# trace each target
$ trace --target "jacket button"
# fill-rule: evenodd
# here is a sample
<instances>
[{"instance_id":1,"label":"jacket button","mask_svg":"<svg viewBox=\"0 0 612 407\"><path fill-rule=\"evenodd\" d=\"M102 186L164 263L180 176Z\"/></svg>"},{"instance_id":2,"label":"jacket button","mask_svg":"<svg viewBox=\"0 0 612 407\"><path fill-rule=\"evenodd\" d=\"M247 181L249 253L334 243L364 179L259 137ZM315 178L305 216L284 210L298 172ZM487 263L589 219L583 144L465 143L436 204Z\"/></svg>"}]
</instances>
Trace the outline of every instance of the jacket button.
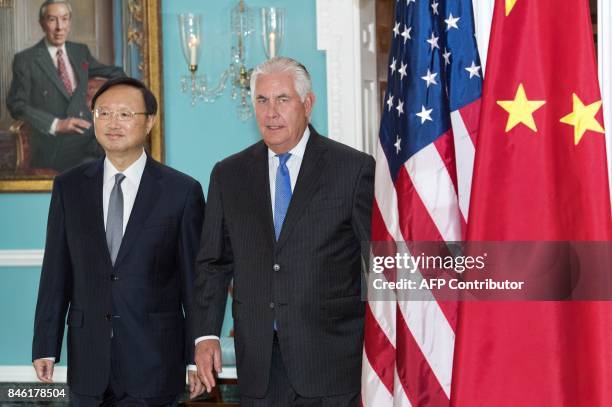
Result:
<instances>
[{"instance_id":1,"label":"jacket button","mask_svg":"<svg viewBox=\"0 0 612 407\"><path fill-rule=\"evenodd\" d=\"M112 315L109 313L105 315L106 322L107 321L109 321L110 322L112 318Z\"/></svg>"},{"instance_id":2,"label":"jacket button","mask_svg":"<svg viewBox=\"0 0 612 407\"><path fill-rule=\"evenodd\" d=\"M110 279L111 281L115 281L119 280L118 276L114 274L111 274Z\"/></svg>"},{"instance_id":3,"label":"jacket button","mask_svg":"<svg viewBox=\"0 0 612 407\"><path fill-rule=\"evenodd\" d=\"M273 266L273 270L276 272L280 271L281 268L279 264L274 264Z\"/></svg>"},{"instance_id":4,"label":"jacket button","mask_svg":"<svg viewBox=\"0 0 612 407\"><path fill-rule=\"evenodd\" d=\"M273 309L274 309L275 305L274 301L273 303L272 301L269 305L270 308Z\"/></svg>"}]
</instances>

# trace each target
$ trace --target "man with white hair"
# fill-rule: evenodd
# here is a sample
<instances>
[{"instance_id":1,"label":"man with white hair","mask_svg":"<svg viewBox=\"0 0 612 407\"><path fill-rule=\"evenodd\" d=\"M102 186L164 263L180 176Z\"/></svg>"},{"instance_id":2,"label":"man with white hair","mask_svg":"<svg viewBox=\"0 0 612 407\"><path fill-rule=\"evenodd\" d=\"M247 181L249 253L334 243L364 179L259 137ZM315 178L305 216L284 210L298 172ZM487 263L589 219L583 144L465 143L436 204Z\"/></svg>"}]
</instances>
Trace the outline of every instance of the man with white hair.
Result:
<instances>
[{"instance_id":1,"label":"man with white hair","mask_svg":"<svg viewBox=\"0 0 612 407\"><path fill-rule=\"evenodd\" d=\"M371 207L373 199L374 160L369 156L318 134L309 122L315 100L309 74L303 65L292 59L278 57L262 63L251 75L251 88L256 117L262 140L243 151L217 163L211 175L207 209L198 259L192 313L198 375L208 391L216 384L213 371L221 372L221 359L218 337L223 319L229 281L234 279L233 313L238 381L242 406L356 406L359 401L363 334L364 304L361 299L361 242L369 240Z\"/></svg>"},{"instance_id":2,"label":"man with white hair","mask_svg":"<svg viewBox=\"0 0 612 407\"><path fill-rule=\"evenodd\" d=\"M72 10L70 2L57 0L47 0L41 6L39 12L39 22L45 37L35 45L15 55L13 63L13 77L6 103L11 115L16 119L25 121L29 128L30 167L35 168L49 168L60 172L103 155L95 139L92 126L92 114L87 105L86 99L88 80L92 77L112 78L126 76L121 68L104 65L92 57L87 45L67 41L71 30Z\"/></svg>"}]
</instances>

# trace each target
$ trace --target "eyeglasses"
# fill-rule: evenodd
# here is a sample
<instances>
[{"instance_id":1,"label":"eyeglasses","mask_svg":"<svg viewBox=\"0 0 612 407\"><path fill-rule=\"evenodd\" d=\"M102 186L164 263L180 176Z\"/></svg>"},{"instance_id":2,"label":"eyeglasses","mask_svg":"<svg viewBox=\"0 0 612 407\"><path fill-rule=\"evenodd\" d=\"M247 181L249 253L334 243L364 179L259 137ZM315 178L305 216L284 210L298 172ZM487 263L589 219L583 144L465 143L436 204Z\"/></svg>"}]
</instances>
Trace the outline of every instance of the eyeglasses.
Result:
<instances>
[{"instance_id":1,"label":"eyeglasses","mask_svg":"<svg viewBox=\"0 0 612 407\"><path fill-rule=\"evenodd\" d=\"M136 115L146 115L149 113L143 112L133 112L125 110L119 111L113 111L102 109L95 109L93 112L95 118L105 121L110 121L114 117L119 121L129 121L133 120Z\"/></svg>"}]
</instances>

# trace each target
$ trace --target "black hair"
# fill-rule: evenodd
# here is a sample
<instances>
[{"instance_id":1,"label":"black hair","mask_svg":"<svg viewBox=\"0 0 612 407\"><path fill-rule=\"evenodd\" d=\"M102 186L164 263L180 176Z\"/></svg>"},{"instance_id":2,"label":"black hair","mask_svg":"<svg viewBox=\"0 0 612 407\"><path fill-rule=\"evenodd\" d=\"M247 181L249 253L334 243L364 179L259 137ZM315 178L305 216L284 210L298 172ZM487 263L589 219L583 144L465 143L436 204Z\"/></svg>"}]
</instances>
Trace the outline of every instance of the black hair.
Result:
<instances>
[{"instance_id":1,"label":"black hair","mask_svg":"<svg viewBox=\"0 0 612 407\"><path fill-rule=\"evenodd\" d=\"M156 115L158 108L158 103L153 93L147 88L145 84L135 78L125 77L120 77L118 78L114 78L107 81L101 86L93 97L91 103L91 108L93 111L97 99L105 92L111 88L120 85L129 86L140 90L145 103L145 110L148 115Z\"/></svg>"}]
</instances>

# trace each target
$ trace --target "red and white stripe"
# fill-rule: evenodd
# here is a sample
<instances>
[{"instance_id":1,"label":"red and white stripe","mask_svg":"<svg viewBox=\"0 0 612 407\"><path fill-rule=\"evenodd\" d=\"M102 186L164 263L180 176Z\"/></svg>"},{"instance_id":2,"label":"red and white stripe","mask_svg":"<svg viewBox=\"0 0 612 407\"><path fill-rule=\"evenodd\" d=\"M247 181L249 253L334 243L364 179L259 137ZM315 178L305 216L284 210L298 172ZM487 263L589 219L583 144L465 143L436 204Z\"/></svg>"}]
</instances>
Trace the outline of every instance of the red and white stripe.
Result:
<instances>
[{"instance_id":1,"label":"red and white stripe","mask_svg":"<svg viewBox=\"0 0 612 407\"><path fill-rule=\"evenodd\" d=\"M401 169L393 183L386 158L379 141L375 179L375 199L372 218L372 241L406 242L411 241L461 241L467 218L467 213L480 105L479 100L451 114L452 130L448 132L410 158ZM410 301L404 292L398 292L392 300L383 301L370 299L367 306L362 375L362 406L367 407L447 406L450 398L457 304L437 301ZM378 274L375 278L384 278L388 276Z\"/></svg>"}]
</instances>

